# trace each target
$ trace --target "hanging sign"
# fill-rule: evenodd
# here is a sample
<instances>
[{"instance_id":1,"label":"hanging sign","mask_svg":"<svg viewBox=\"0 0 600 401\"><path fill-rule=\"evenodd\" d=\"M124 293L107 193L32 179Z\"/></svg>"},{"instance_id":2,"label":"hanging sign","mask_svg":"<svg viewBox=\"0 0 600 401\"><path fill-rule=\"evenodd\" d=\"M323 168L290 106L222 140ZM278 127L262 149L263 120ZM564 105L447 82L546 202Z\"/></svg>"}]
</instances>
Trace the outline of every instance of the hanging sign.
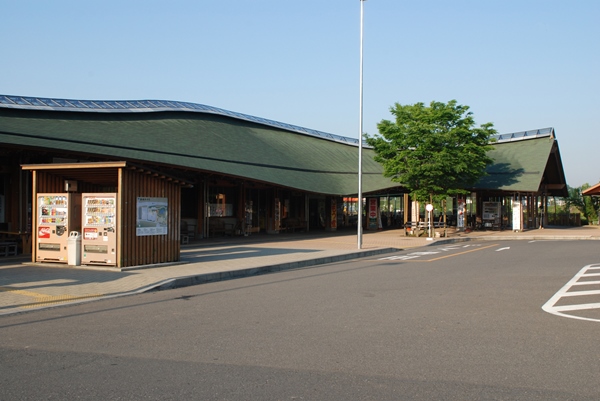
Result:
<instances>
[{"instance_id":1,"label":"hanging sign","mask_svg":"<svg viewBox=\"0 0 600 401\"><path fill-rule=\"evenodd\" d=\"M375 198L369 198L368 209L369 225L369 229L376 230L378 229L378 222L377 203L377 199Z\"/></svg>"}]
</instances>

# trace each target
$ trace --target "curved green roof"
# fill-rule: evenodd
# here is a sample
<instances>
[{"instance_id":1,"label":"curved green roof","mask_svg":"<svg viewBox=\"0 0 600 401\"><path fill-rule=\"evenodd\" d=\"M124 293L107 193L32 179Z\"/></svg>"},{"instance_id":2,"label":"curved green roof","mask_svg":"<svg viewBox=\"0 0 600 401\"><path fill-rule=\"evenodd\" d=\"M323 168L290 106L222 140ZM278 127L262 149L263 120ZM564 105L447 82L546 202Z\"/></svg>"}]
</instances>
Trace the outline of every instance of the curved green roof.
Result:
<instances>
[{"instance_id":1,"label":"curved green roof","mask_svg":"<svg viewBox=\"0 0 600 401\"><path fill-rule=\"evenodd\" d=\"M190 103L152 100L132 101L101 101L37 98L0 95L0 144L49 150L68 157L75 154L87 154L111 160L135 161L200 173L213 173L262 182L309 192L333 195L350 195L358 193L358 140L203 105ZM498 135L489 156L495 161L474 189L509 192L545 192L566 197L567 189L553 128L545 129ZM400 186L384 176L382 166L374 160L374 150L364 146L362 169L363 174L362 191L367 194Z\"/></svg>"},{"instance_id":2,"label":"curved green roof","mask_svg":"<svg viewBox=\"0 0 600 401\"><path fill-rule=\"evenodd\" d=\"M87 113L10 109L0 108L0 142L20 146L27 146L74 153L101 155L114 160L133 160L204 172L212 172L274 184L310 192L337 195L355 194L358 188L358 147L314 136L298 134L273 127L219 115L179 112L131 113ZM363 149L363 191L367 193L398 186L382 175L382 167L373 160L373 150Z\"/></svg>"}]
</instances>

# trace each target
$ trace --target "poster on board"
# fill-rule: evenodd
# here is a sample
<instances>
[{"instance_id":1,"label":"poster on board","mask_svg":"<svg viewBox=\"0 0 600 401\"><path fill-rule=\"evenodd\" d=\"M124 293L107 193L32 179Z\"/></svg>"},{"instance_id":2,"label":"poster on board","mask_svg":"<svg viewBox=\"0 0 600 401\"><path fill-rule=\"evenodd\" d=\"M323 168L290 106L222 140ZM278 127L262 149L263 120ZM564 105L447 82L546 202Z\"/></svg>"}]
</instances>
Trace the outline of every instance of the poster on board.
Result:
<instances>
[{"instance_id":1,"label":"poster on board","mask_svg":"<svg viewBox=\"0 0 600 401\"><path fill-rule=\"evenodd\" d=\"M136 219L136 236L166 235L168 232L168 198L138 197L136 208L137 212Z\"/></svg>"},{"instance_id":2,"label":"poster on board","mask_svg":"<svg viewBox=\"0 0 600 401\"><path fill-rule=\"evenodd\" d=\"M517 201L516 200L513 204L512 217L513 231L517 232L518 231L522 231L523 227L522 220L522 212L521 203Z\"/></svg>"},{"instance_id":3,"label":"poster on board","mask_svg":"<svg viewBox=\"0 0 600 401\"><path fill-rule=\"evenodd\" d=\"M378 214L377 199L375 198L369 198L368 201L368 229L371 230L376 230L379 228L378 221Z\"/></svg>"}]
</instances>

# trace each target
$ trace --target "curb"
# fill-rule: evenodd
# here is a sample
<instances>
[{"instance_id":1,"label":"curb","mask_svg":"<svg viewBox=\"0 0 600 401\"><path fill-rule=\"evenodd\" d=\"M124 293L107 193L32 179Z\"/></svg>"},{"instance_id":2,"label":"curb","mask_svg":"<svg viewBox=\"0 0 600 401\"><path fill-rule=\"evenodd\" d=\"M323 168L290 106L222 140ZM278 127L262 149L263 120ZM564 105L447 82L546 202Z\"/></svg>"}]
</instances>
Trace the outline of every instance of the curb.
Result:
<instances>
[{"instance_id":1,"label":"curb","mask_svg":"<svg viewBox=\"0 0 600 401\"><path fill-rule=\"evenodd\" d=\"M149 291L159 291L198 285L214 282L229 280L279 272L289 270L306 268L326 264L356 259L394 252L402 250L398 248L383 248L374 250L354 252L341 255L312 259L301 261L277 264L238 270L227 271L201 274L170 279L162 282L145 290Z\"/></svg>"},{"instance_id":2,"label":"curb","mask_svg":"<svg viewBox=\"0 0 600 401\"><path fill-rule=\"evenodd\" d=\"M492 241L518 240L539 241L553 241L586 240L600 240L600 237L594 236L565 236L531 235L526 235L522 236L516 235L506 235L502 236L487 236L475 237L469 238L469 240Z\"/></svg>"}]
</instances>

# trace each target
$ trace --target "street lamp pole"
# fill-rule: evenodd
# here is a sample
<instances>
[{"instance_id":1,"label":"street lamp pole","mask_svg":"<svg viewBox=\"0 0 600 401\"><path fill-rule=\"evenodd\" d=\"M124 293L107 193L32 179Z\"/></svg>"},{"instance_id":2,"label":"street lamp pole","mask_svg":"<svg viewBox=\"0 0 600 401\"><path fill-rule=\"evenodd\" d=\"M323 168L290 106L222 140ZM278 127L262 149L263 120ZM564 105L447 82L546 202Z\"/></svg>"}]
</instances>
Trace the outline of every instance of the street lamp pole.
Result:
<instances>
[{"instance_id":1,"label":"street lamp pole","mask_svg":"<svg viewBox=\"0 0 600 401\"><path fill-rule=\"evenodd\" d=\"M358 249L362 249L362 218L363 214L362 195L362 153L363 131L363 28L364 6L364 0L360 0L360 79L360 84L359 95L360 99L359 126L359 135L358 140L359 144L358 179L358 201L357 199L358 206L357 227Z\"/></svg>"}]
</instances>

